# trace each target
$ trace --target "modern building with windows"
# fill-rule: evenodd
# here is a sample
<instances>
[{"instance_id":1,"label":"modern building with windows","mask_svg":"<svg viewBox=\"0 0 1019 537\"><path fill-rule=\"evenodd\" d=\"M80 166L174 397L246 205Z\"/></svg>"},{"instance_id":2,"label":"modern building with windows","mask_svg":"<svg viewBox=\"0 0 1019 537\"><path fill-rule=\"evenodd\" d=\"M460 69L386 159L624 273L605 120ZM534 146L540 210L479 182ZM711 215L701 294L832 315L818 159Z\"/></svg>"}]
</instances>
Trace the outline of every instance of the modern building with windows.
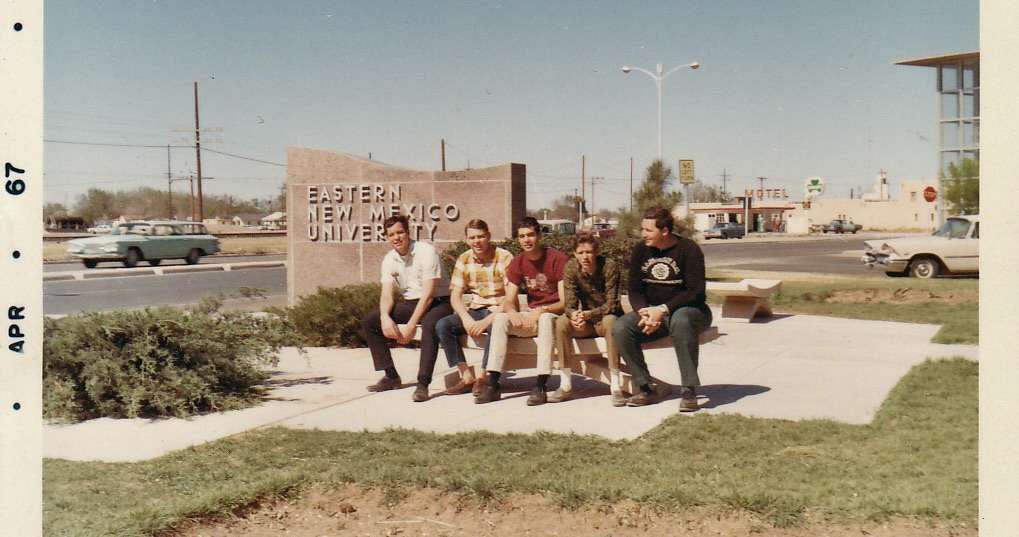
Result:
<instances>
[{"instance_id":1,"label":"modern building with windows","mask_svg":"<svg viewBox=\"0 0 1019 537\"><path fill-rule=\"evenodd\" d=\"M932 67L937 70L936 84L939 95L939 175L947 176L949 163L958 165L965 157L979 161L980 91L980 52L976 51L896 62L897 65ZM939 195L938 206L939 215L943 209ZM938 188L939 193L943 190Z\"/></svg>"}]
</instances>

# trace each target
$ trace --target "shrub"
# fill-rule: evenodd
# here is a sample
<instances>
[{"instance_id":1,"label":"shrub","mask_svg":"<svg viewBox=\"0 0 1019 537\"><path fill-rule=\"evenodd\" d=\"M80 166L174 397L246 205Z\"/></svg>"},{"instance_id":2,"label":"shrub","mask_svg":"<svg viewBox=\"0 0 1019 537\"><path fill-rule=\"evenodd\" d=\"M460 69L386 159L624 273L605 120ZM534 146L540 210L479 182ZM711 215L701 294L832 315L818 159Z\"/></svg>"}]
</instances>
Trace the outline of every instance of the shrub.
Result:
<instances>
[{"instance_id":1,"label":"shrub","mask_svg":"<svg viewBox=\"0 0 1019 537\"><path fill-rule=\"evenodd\" d=\"M186 417L202 412L246 407L257 401L259 393L256 385L268 377L265 366L277 363L276 352L292 338L286 325L276 316L255 316L218 311L222 300L207 298L189 311L166 306L140 311L119 311L74 315L58 319L46 318L44 324L43 367L44 417L60 421L77 421L100 417L124 418L169 416Z\"/></svg>"},{"instance_id":2,"label":"shrub","mask_svg":"<svg viewBox=\"0 0 1019 537\"><path fill-rule=\"evenodd\" d=\"M331 346L356 347L366 345L361 330L361 320L364 315L378 307L381 287L378 283L351 284L340 288L319 288L315 294L301 296L293 306L283 309L271 307L270 312L285 318L294 329L301 344L308 346L326 347Z\"/></svg>"}]
</instances>

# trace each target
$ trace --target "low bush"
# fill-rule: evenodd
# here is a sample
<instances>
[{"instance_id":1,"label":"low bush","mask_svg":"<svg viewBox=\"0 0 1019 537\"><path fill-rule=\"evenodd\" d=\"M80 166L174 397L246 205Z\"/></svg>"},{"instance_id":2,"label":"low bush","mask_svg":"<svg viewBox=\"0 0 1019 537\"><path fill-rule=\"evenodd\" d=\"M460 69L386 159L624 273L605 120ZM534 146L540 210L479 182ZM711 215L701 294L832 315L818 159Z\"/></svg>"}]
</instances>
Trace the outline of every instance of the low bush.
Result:
<instances>
[{"instance_id":1,"label":"low bush","mask_svg":"<svg viewBox=\"0 0 1019 537\"><path fill-rule=\"evenodd\" d=\"M293 306L286 308L270 308L269 312L284 318L295 331L298 343L305 346L328 347L332 346L347 347L357 347L365 345L361 327L361 319L369 312L378 308L381 287L378 283L351 284L340 288L318 288L316 293L300 297Z\"/></svg>"},{"instance_id":2,"label":"low bush","mask_svg":"<svg viewBox=\"0 0 1019 537\"><path fill-rule=\"evenodd\" d=\"M277 316L255 316L220 311L221 299L208 298L187 311L166 306L138 311L120 311L74 315L58 319L46 318L44 324L43 367L44 418L56 421L78 421L100 417L124 418L169 416L186 417L202 412L246 407L258 401L257 385L267 377L266 365L275 365L279 348L294 339L287 325Z\"/></svg>"}]
</instances>

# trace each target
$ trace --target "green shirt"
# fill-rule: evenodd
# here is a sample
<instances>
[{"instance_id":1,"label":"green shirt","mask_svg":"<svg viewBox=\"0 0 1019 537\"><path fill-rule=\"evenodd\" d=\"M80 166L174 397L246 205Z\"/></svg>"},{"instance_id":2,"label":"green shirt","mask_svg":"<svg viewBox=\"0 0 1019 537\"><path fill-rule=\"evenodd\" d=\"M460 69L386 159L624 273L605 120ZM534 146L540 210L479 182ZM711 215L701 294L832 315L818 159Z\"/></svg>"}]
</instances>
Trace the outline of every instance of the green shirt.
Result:
<instances>
[{"instance_id":1,"label":"green shirt","mask_svg":"<svg viewBox=\"0 0 1019 537\"><path fill-rule=\"evenodd\" d=\"M596 259L596 266L594 274L587 274L580 266L579 262L575 258L571 258L564 269L565 315L570 317L573 312L578 310L578 304L583 311L591 311L591 321L596 324L603 316L611 314L616 315L621 314L620 302L621 284L621 274L616 265L612 260L600 255Z\"/></svg>"}]
</instances>

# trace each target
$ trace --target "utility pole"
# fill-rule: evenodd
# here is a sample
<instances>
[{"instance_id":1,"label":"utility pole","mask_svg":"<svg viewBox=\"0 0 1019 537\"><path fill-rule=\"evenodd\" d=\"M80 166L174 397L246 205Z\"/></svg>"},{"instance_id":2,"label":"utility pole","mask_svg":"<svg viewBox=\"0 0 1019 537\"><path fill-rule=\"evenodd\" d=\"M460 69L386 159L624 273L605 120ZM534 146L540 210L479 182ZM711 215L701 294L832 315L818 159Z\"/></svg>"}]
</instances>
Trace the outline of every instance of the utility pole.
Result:
<instances>
[{"instance_id":1,"label":"utility pole","mask_svg":"<svg viewBox=\"0 0 1019 537\"><path fill-rule=\"evenodd\" d=\"M197 80L194 84L195 123L195 139L196 155L197 177L197 191L198 223L203 222L204 218L202 199L202 180L200 154L200 139L199 118L198 99Z\"/></svg>"},{"instance_id":2,"label":"utility pole","mask_svg":"<svg viewBox=\"0 0 1019 537\"><path fill-rule=\"evenodd\" d=\"M763 182L767 179L764 177L757 177L757 178L760 182L760 189L762 201L764 196L763 191Z\"/></svg>"},{"instance_id":3,"label":"utility pole","mask_svg":"<svg viewBox=\"0 0 1019 537\"><path fill-rule=\"evenodd\" d=\"M577 195L577 190L578 189L574 188L574 197L576 204L577 202L578 216L578 221L582 221L582 203L580 199Z\"/></svg>"},{"instance_id":4,"label":"utility pole","mask_svg":"<svg viewBox=\"0 0 1019 537\"><path fill-rule=\"evenodd\" d=\"M578 223L578 227L583 227L584 214L584 210L586 205L586 194L585 190L586 186L585 165L585 155L582 155L582 166L581 189L581 203L580 220Z\"/></svg>"},{"instance_id":5,"label":"utility pole","mask_svg":"<svg viewBox=\"0 0 1019 537\"><path fill-rule=\"evenodd\" d=\"M632 213L633 207L633 156L630 159L630 188L629 205L629 209Z\"/></svg>"},{"instance_id":6,"label":"utility pole","mask_svg":"<svg viewBox=\"0 0 1019 537\"><path fill-rule=\"evenodd\" d=\"M722 197L724 200L727 196L727 181L728 175L725 168L723 168L723 173L721 176L723 179L723 184Z\"/></svg>"},{"instance_id":7,"label":"utility pole","mask_svg":"<svg viewBox=\"0 0 1019 537\"><path fill-rule=\"evenodd\" d=\"M168 187L168 219L173 219L172 189L172 180L170 158L170 145L167 145L167 155L168 169L167 173Z\"/></svg>"},{"instance_id":8,"label":"utility pole","mask_svg":"<svg viewBox=\"0 0 1019 537\"><path fill-rule=\"evenodd\" d=\"M193 85L195 115L194 142L196 154L197 188L197 212L193 210L192 219L201 222L204 218L203 206L202 185L203 179L210 179L202 177L201 166L201 147L200 132L219 132L223 129L215 128L211 128L201 129L199 123L199 115L197 81L196 80ZM191 129L172 129L175 131L188 132L192 132ZM206 140L205 143L218 143L222 140ZM187 139L183 141L188 143L192 141Z\"/></svg>"},{"instance_id":9,"label":"utility pole","mask_svg":"<svg viewBox=\"0 0 1019 537\"><path fill-rule=\"evenodd\" d=\"M446 171L445 147L445 140L441 138L441 169L442 171Z\"/></svg>"}]
</instances>

